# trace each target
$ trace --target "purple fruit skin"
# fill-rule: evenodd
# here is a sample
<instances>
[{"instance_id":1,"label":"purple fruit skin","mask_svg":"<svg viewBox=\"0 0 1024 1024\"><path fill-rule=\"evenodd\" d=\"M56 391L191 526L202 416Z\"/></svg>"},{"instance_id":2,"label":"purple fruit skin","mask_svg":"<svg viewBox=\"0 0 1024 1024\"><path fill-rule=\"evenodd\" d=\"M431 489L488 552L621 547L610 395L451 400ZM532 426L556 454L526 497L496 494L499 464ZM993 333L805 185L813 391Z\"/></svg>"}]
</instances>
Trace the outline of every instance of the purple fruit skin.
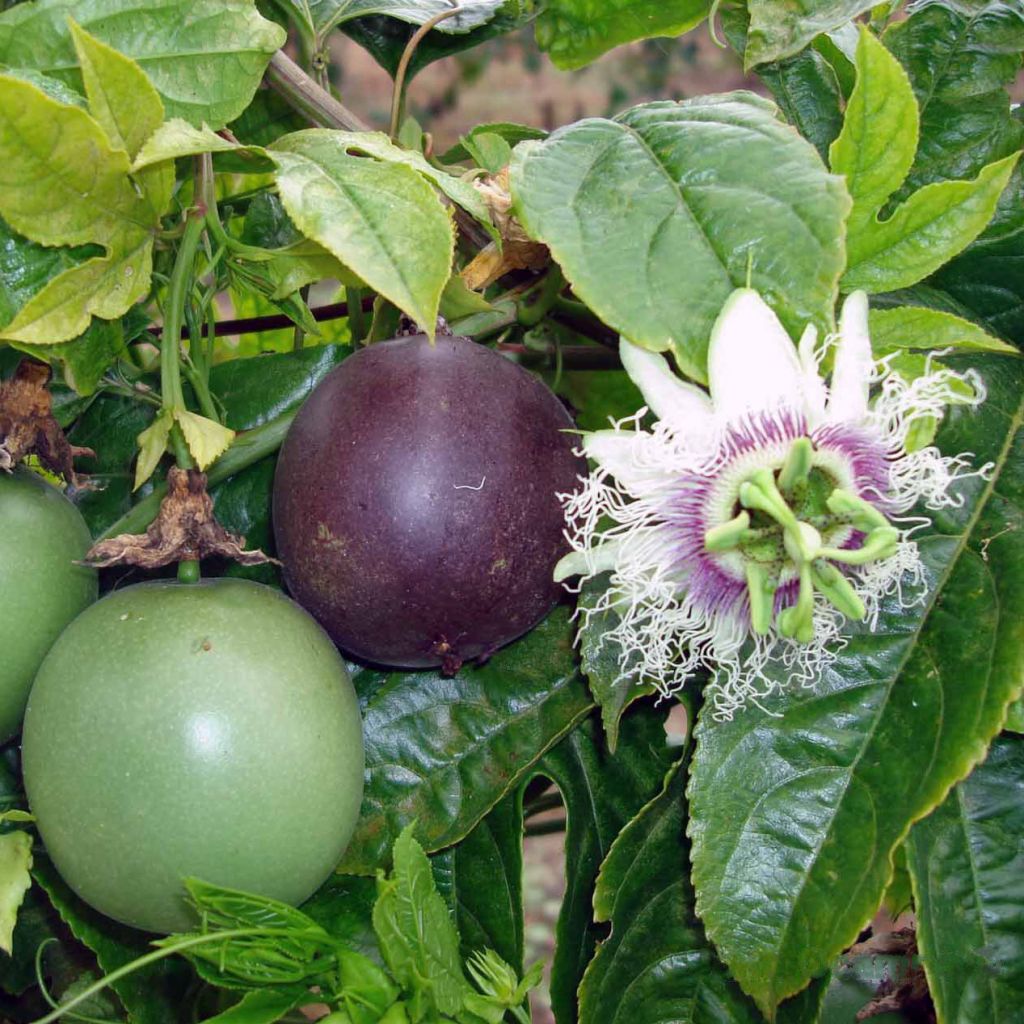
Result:
<instances>
[{"instance_id":1,"label":"purple fruit skin","mask_svg":"<svg viewBox=\"0 0 1024 1024\"><path fill-rule=\"evenodd\" d=\"M494 352L464 338L439 335L433 348L423 334L375 344L354 354L321 382L301 409L284 443L276 469L273 508L275 538L291 594L316 617L342 649L369 662L409 668L457 664L483 656L524 633L544 617L560 596L561 587L552 581L553 566L566 549L563 511L557 494L575 490L587 464L573 452L572 419L557 398L533 375Z\"/></svg>"}]
</instances>

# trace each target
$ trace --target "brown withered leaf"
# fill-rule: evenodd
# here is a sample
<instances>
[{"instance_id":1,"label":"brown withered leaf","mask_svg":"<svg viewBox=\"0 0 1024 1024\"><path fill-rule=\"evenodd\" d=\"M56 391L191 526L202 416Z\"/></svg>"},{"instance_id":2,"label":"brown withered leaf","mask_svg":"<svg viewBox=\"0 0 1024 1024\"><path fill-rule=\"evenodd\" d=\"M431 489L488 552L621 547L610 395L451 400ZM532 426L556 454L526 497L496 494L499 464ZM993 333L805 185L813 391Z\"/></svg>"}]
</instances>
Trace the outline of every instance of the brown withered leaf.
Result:
<instances>
[{"instance_id":1,"label":"brown withered leaf","mask_svg":"<svg viewBox=\"0 0 1024 1024\"><path fill-rule=\"evenodd\" d=\"M279 562L258 550L244 550L245 538L231 534L215 520L212 500L206 490L207 476L197 470L172 467L168 474L168 492L162 502L158 515L144 534L125 534L96 543L86 555L85 563L100 568L126 563L148 569L155 569L173 562L198 560L212 555L221 555L246 566Z\"/></svg>"},{"instance_id":2,"label":"brown withered leaf","mask_svg":"<svg viewBox=\"0 0 1024 1024\"><path fill-rule=\"evenodd\" d=\"M93 449L71 445L52 414L52 397L47 387L51 377L49 365L31 360L21 360L12 379L0 383L0 469L10 472L28 456L36 456L45 468L76 488L87 489L89 485L75 473L73 461L78 456L95 456Z\"/></svg>"},{"instance_id":3,"label":"brown withered leaf","mask_svg":"<svg viewBox=\"0 0 1024 1024\"><path fill-rule=\"evenodd\" d=\"M484 288L511 270L541 270L551 261L548 247L530 239L512 214L508 172L506 167L496 175L476 181L474 185L484 198L502 240L500 248L493 242L484 247L460 273L464 282L472 291Z\"/></svg>"}]
</instances>

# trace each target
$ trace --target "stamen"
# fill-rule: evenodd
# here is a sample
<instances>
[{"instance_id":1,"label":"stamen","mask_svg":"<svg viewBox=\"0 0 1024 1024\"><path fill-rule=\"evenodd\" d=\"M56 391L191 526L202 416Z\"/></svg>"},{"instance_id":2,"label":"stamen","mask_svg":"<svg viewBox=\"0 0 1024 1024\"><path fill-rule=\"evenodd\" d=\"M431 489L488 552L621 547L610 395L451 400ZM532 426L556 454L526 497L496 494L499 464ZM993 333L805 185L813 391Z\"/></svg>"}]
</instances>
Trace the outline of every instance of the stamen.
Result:
<instances>
[{"instance_id":1,"label":"stamen","mask_svg":"<svg viewBox=\"0 0 1024 1024\"><path fill-rule=\"evenodd\" d=\"M899 532L895 527L888 526L875 528L868 535L863 546L857 549L822 548L819 555L823 558L850 565L861 565L889 558L896 552L899 540Z\"/></svg>"},{"instance_id":2,"label":"stamen","mask_svg":"<svg viewBox=\"0 0 1024 1024\"><path fill-rule=\"evenodd\" d=\"M730 550L738 546L745 536L750 526L750 517L748 512L742 510L736 517L725 523L705 531L704 546L706 551L710 552Z\"/></svg>"},{"instance_id":3,"label":"stamen","mask_svg":"<svg viewBox=\"0 0 1024 1024\"><path fill-rule=\"evenodd\" d=\"M772 622L776 584L763 567L749 561L746 566L746 580L748 589L752 627L758 635L768 634Z\"/></svg>"},{"instance_id":4,"label":"stamen","mask_svg":"<svg viewBox=\"0 0 1024 1024\"><path fill-rule=\"evenodd\" d=\"M830 603L846 617L855 620L862 620L866 614L865 605L848 579L837 567L819 559L812 567L812 578L817 588Z\"/></svg>"},{"instance_id":5,"label":"stamen","mask_svg":"<svg viewBox=\"0 0 1024 1024\"><path fill-rule=\"evenodd\" d=\"M789 492L796 486L807 482L812 466L814 451L813 445L809 438L801 437L793 441L783 466L778 475L778 486L781 492Z\"/></svg>"},{"instance_id":6,"label":"stamen","mask_svg":"<svg viewBox=\"0 0 1024 1024\"><path fill-rule=\"evenodd\" d=\"M876 528L888 527L890 525L884 514L868 501L844 489L836 488L826 501L827 508L835 515L848 518L853 526L863 532L867 533Z\"/></svg>"},{"instance_id":7,"label":"stamen","mask_svg":"<svg viewBox=\"0 0 1024 1024\"><path fill-rule=\"evenodd\" d=\"M814 591L810 563L801 561L799 568L800 572L799 594L796 604L781 611L778 617L779 632L784 636L796 639L800 643L808 644L814 639L813 610L814 605L813 596Z\"/></svg>"}]
</instances>

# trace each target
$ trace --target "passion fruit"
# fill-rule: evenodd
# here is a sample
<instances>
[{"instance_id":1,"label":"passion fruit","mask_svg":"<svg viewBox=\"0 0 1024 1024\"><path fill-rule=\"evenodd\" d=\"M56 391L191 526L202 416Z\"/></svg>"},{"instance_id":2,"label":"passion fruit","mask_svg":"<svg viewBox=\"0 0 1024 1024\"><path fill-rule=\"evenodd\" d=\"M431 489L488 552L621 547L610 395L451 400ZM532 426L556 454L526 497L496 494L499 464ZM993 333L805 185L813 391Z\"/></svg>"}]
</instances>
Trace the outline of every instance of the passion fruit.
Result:
<instances>
[{"instance_id":1,"label":"passion fruit","mask_svg":"<svg viewBox=\"0 0 1024 1024\"><path fill-rule=\"evenodd\" d=\"M136 928L162 932L190 929L197 923L185 900L185 875L295 903L303 901L332 873L352 835L360 808L364 768L361 719L353 686L335 646L308 614L276 590L243 580L218 579L189 585L159 580L117 590L88 608L60 636L41 666L30 694L23 737L23 770L27 795L47 852L69 886L98 911Z\"/></svg>"},{"instance_id":2,"label":"passion fruit","mask_svg":"<svg viewBox=\"0 0 1024 1024\"><path fill-rule=\"evenodd\" d=\"M78 510L63 494L28 469L18 469L9 475L0 471L0 742L7 742L19 729L32 682L40 663L62 630L87 606L97 599L98 584L95 570L74 564L85 556L91 544L90 532Z\"/></svg>"},{"instance_id":3,"label":"passion fruit","mask_svg":"<svg viewBox=\"0 0 1024 1024\"><path fill-rule=\"evenodd\" d=\"M353 355L321 381L300 411L281 450L274 483L273 518L277 546L292 595L317 618L340 647L360 659L389 666L458 668L462 662L483 657L527 631L546 615L561 594L551 572L566 548L560 493L573 491L586 463L573 452L572 419L555 395L535 376L491 350L462 337L439 336L434 344L421 334L374 344Z\"/></svg>"}]
</instances>

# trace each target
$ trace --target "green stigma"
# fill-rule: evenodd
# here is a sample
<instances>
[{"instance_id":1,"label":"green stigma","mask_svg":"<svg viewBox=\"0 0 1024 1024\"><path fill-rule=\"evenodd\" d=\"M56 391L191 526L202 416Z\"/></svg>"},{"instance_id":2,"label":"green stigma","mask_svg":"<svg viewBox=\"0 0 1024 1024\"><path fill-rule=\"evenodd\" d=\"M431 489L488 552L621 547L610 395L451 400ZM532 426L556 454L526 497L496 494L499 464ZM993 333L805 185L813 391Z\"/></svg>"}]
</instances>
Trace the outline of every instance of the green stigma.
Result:
<instances>
[{"instance_id":1,"label":"green stigma","mask_svg":"<svg viewBox=\"0 0 1024 1024\"><path fill-rule=\"evenodd\" d=\"M891 557L897 549L900 533L872 503L834 484L834 480L814 464L815 447L807 437L794 440L778 473L761 467L739 486L738 499L741 509L733 519L705 532L704 550L715 553L734 551L743 556L752 627L757 635L766 635L774 622L782 635L806 644L814 641L813 614L815 591L845 616L856 621L865 618L866 610L851 581L837 565L859 566ZM797 602L775 614L774 603L781 576L787 566L795 568L799 582ZM830 546L822 541L837 527L850 527L866 534L863 545L855 550Z\"/></svg>"}]
</instances>

